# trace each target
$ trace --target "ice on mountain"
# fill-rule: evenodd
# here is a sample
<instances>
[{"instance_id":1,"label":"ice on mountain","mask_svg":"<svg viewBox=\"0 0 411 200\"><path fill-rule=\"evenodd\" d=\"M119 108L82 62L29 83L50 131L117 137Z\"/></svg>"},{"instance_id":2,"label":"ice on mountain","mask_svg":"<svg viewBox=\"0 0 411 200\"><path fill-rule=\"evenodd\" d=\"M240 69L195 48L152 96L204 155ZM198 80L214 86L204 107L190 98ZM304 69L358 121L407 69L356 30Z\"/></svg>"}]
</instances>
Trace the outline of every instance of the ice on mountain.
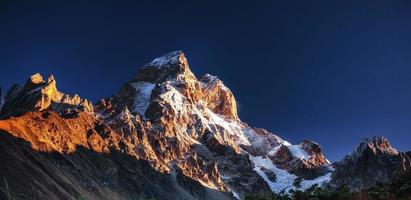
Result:
<instances>
[{"instance_id":1,"label":"ice on mountain","mask_svg":"<svg viewBox=\"0 0 411 200\"><path fill-rule=\"evenodd\" d=\"M177 114L181 114L186 111L185 108L186 105L184 101L185 101L185 97L176 89L174 87L170 86L168 89L170 90L165 93L160 95L160 97L166 101Z\"/></svg>"},{"instance_id":2,"label":"ice on mountain","mask_svg":"<svg viewBox=\"0 0 411 200\"><path fill-rule=\"evenodd\" d=\"M180 51L174 51L161 56L161 57L156 58L151 62L149 64L150 66L154 66L158 68L173 65L175 65L179 63L179 57L182 52Z\"/></svg>"},{"instance_id":3,"label":"ice on mountain","mask_svg":"<svg viewBox=\"0 0 411 200\"><path fill-rule=\"evenodd\" d=\"M151 83L145 82L139 82L135 83L131 83L131 85L135 88L136 92L136 96L134 99L133 107L132 111L139 114L139 115L144 116L145 113L150 103L152 90L153 90L155 86L156 85Z\"/></svg>"},{"instance_id":4,"label":"ice on mountain","mask_svg":"<svg viewBox=\"0 0 411 200\"><path fill-rule=\"evenodd\" d=\"M320 186L325 183L331 181L331 173L328 173L322 176L317 177L316 179L310 180L301 180L301 187L297 188L294 186L294 182L297 176L288 172L288 171L277 168L273 163L268 157L258 156L253 156L249 155L250 159L254 165L254 169L265 181L269 186L272 191L276 193L285 192L289 192L291 189L296 190L301 190L303 191L316 184ZM271 171L276 174L276 181L274 182L270 180L266 174L262 171L262 167Z\"/></svg>"},{"instance_id":5,"label":"ice on mountain","mask_svg":"<svg viewBox=\"0 0 411 200\"><path fill-rule=\"evenodd\" d=\"M311 180L303 180L301 183L301 187L297 189L301 190L305 190L316 184L319 186L321 186L325 183L329 182L331 179L331 177L332 173L327 173L326 175L320 176L315 179Z\"/></svg>"},{"instance_id":6,"label":"ice on mountain","mask_svg":"<svg viewBox=\"0 0 411 200\"><path fill-rule=\"evenodd\" d=\"M288 149L289 149L293 156L300 159L304 159L306 160L310 159L311 156L307 154L307 152L306 151L302 149L300 145L286 145Z\"/></svg>"},{"instance_id":7,"label":"ice on mountain","mask_svg":"<svg viewBox=\"0 0 411 200\"><path fill-rule=\"evenodd\" d=\"M219 125L217 126L221 127L227 131L232 136L236 138L236 143L239 145L251 146L251 144L247 138L244 134L244 129L237 122L233 121L229 121L225 119L224 118L224 117L217 114L216 114L207 108L203 108L203 112L200 112L197 108L196 110L198 114L201 118L209 127Z\"/></svg>"},{"instance_id":8,"label":"ice on mountain","mask_svg":"<svg viewBox=\"0 0 411 200\"><path fill-rule=\"evenodd\" d=\"M267 183L272 191L276 193L279 193L283 191L288 191L288 190L293 188L294 186L293 185L294 181L297 177L295 175L291 174L285 170L280 169L276 167L268 157L257 156L255 157L250 155L250 160L252 161L254 165L254 169ZM261 169L261 167L263 167L273 172L276 176L276 180L275 182L271 181L268 177Z\"/></svg>"}]
</instances>

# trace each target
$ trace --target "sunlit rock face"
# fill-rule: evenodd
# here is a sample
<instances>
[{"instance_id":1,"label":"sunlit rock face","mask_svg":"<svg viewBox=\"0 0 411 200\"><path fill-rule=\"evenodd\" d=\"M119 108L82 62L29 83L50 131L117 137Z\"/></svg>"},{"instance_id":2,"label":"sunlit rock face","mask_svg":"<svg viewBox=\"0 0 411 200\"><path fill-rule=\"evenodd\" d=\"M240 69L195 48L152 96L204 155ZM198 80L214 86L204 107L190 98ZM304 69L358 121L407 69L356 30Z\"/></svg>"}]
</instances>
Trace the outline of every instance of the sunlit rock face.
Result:
<instances>
[{"instance_id":1,"label":"sunlit rock face","mask_svg":"<svg viewBox=\"0 0 411 200\"><path fill-rule=\"evenodd\" d=\"M200 182L204 186L225 192L230 192L229 188L221 179L220 172L216 164L212 159L215 153L240 153L241 150L235 141L237 136L231 131L234 122L226 121L225 117L215 113L208 108L206 102L202 100L203 92L200 83L195 76L189 69L187 60L182 52L177 51L162 56L145 65L138 73L136 77L122 87L117 95L109 100L100 101L116 106L112 109L97 105L96 113L102 113L102 120L123 135L126 139L126 146L130 148L130 153L141 159L149 160L153 167L165 173L171 173L176 167L185 175Z\"/></svg>"},{"instance_id":2,"label":"sunlit rock face","mask_svg":"<svg viewBox=\"0 0 411 200\"><path fill-rule=\"evenodd\" d=\"M29 111L42 111L48 109L52 110L63 115L73 115L79 111L92 112L93 108L92 104L88 100L82 99L77 95L70 95L62 93L57 90L55 78L51 74L47 80L43 80L43 77L38 73L31 76L24 85L15 85L7 92L4 104L1 111L1 116L4 117L19 115Z\"/></svg>"},{"instance_id":3,"label":"sunlit rock face","mask_svg":"<svg viewBox=\"0 0 411 200\"><path fill-rule=\"evenodd\" d=\"M84 190L93 191L108 185L112 194L109 199L130 199L138 193L146 199L153 195L158 199L223 199L244 198L246 194L288 191L292 189L305 189L314 184L322 184L328 182L333 169L326 160L319 145L307 139L298 145L293 145L264 129L252 128L239 119L234 95L217 77L207 74L197 78L190 70L188 61L183 52L175 51L156 58L142 67L132 79L122 86L116 94L101 100L93 107L88 101L76 96L65 95L57 90L55 80L51 75L46 81L38 74L33 75L23 86L15 85L8 92L1 116L7 119L0 121L0 129L31 144L31 148L41 152L57 152L61 154L76 154L80 149L104 155L101 161L108 162L102 167L92 162L80 162L83 168L98 170L85 178L88 182ZM294 181L298 178L302 178L302 187L294 187ZM76 180L83 176L82 171L70 178ZM61 164L66 171L74 167L66 163ZM163 184L151 180L150 176L163 180ZM144 165L138 165L133 162L144 161ZM96 198L97 192L92 192L88 194ZM149 173L145 174L143 170L150 170L155 175ZM99 178L107 177L104 181Z\"/></svg>"},{"instance_id":4,"label":"sunlit rock face","mask_svg":"<svg viewBox=\"0 0 411 200\"><path fill-rule=\"evenodd\" d=\"M182 52L176 51L164 55L145 65L132 80L125 84L115 96L102 100L96 108L95 112L100 114L102 121L121 134L129 152L140 159L149 160L154 168L165 173L170 173L176 168L189 177L207 187L226 192L231 192L239 197L252 192L266 192L272 190L269 182L265 181L264 174L259 174L256 169L256 165L250 157L260 156L269 157L275 157L276 151L286 142L279 137L263 129L251 128L240 120L237 114L236 102L233 94L217 77L207 74L198 79L191 71L187 60ZM316 159L322 155L321 149L312 150L307 143L306 148L312 158L298 158L288 161L293 162L301 161L308 164L303 165L298 168L310 171L319 168L330 168L329 163ZM292 174L295 170L290 167L284 169L291 180L297 177ZM309 177L313 179L326 174L331 170L325 170ZM267 166L263 171L273 175L275 171ZM292 183L282 186L292 188ZM269 162L274 163L269 158Z\"/></svg>"},{"instance_id":5,"label":"sunlit rock face","mask_svg":"<svg viewBox=\"0 0 411 200\"><path fill-rule=\"evenodd\" d=\"M335 186L344 184L354 190L361 190L373 185L377 182L388 182L397 174L411 169L411 159L409 154L400 152L392 146L386 138L374 136L363 140L352 153L348 155L341 161L337 163L335 173L333 174L331 184Z\"/></svg>"},{"instance_id":6,"label":"sunlit rock face","mask_svg":"<svg viewBox=\"0 0 411 200\"><path fill-rule=\"evenodd\" d=\"M209 109L217 114L224 115L227 119L234 120L238 120L236 100L231 92L223 83L223 82L217 78L218 77L207 74L200 78L200 83L202 91L202 98L207 105Z\"/></svg>"}]
</instances>

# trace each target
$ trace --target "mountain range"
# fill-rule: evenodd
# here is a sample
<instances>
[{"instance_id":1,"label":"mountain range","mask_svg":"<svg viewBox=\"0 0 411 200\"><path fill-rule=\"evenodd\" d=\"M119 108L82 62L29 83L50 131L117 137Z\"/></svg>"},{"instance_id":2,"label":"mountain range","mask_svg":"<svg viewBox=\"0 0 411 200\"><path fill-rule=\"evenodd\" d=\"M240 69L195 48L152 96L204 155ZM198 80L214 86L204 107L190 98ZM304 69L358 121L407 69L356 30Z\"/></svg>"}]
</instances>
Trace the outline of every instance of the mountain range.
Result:
<instances>
[{"instance_id":1,"label":"mountain range","mask_svg":"<svg viewBox=\"0 0 411 200\"><path fill-rule=\"evenodd\" d=\"M25 83L13 85L0 99L0 198L5 199L171 199L243 199L249 195L273 193L286 193L297 190L305 190L313 186L336 188L343 185L354 191L360 191L371 187L380 182L389 182L398 174L409 171L411 167L411 152L399 152L383 136L375 136L360 141L358 147L340 161L332 163L327 160L320 144L305 138L298 144L292 144L265 129L252 127L239 119L235 97L218 77L208 74L198 77L191 72L188 61L182 51L174 51L156 58L139 69L136 75L121 87L117 93L94 103L77 95L66 94L58 90L55 78L51 75L46 78L39 74L32 75Z\"/></svg>"}]
</instances>

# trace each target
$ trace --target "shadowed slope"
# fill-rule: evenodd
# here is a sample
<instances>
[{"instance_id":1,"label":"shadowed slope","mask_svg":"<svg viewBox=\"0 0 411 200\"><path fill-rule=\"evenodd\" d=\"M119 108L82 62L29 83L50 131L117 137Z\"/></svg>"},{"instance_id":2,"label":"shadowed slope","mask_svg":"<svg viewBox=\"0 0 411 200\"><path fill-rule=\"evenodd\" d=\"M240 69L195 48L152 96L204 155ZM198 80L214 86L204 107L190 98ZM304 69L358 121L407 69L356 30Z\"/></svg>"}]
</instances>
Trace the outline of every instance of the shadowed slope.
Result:
<instances>
[{"instance_id":1,"label":"shadowed slope","mask_svg":"<svg viewBox=\"0 0 411 200\"><path fill-rule=\"evenodd\" d=\"M88 199L151 199L230 199L229 195L210 189L205 188L196 182L185 176L177 170L174 175L159 172L152 168L147 161L137 159L124 153L120 147L110 146L101 138L97 135L95 123L87 114L83 113L77 118L71 119L62 118L54 112L29 112L19 117L0 121L0 157L1 161L0 166L1 187L3 197L10 196L17 199L77 199L81 197ZM56 144L60 144L61 148L55 148Z\"/></svg>"}]
</instances>

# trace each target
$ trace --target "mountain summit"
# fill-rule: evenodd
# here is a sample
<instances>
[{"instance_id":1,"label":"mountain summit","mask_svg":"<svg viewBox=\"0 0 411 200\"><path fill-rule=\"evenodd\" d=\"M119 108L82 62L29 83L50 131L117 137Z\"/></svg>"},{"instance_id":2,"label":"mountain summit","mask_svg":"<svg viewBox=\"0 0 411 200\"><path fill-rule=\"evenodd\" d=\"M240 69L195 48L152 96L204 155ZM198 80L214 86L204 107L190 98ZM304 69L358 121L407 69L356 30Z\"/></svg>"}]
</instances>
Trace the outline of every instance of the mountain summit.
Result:
<instances>
[{"instance_id":1,"label":"mountain summit","mask_svg":"<svg viewBox=\"0 0 411 200\"><path fill-rule=\"evenodd\" d=\"M342 161L336 163L336 170L333 174L332 184L337 185L346 185L351 188L357 190L365 189L379 182L388 182L395 176L411 169L411 159L407 153L402 153L395 149L385 137L381 136L376 136L364 139L351 154L347 155Z\"/></svg>"},{"instance_id":2,"label":"mountain summit","mask_svg":"<svg viewBox=\"0 0 411 200\"><path fill-rule=\"evenodd\" d=\"M338 165L336 174L333 166L326 158L320 145L310 140L304 140L299 144L294 145L271 133L264 129L251 127L238 117L236 101L232 92L215 76L206 74L197 78L190 70L188 62L182 51L175 51L156 58L142 67L132 79L123 85L115 95L101 100L94 105L76 95L68 95L58 91L53 75L44 81L40 74L32 75L24 85L15 85L7 93L1 114L0 127L0 150L7 153L1 155L3 160L9 160L13 162L0 164L0 174L5 178L13 193L20 193L31 187L38 188L37 195L57 199L70 199L82 197L90 199L243 199L246 195L285 192L292 190L304 190L314 185L326 185L332 182L338 184L339 175L345 161ZM396 151L386 142L378 140L377 142L370 141L360 147L351 160L358 160L368 147L378 153L392 153L393 157Z\"/></svg>"},{"instance_id":3,"label":"mountain summit","mask_svg":"<svg viewBox=\"0 0 411 200\"><path fill-rule=\"evenodd\" d=\"M217 77L207 74L198 79L190 70L187 60L182 52L176 51L162 56L145 65L138 73L136 77L124 85L116 95L101 101L96 108L96 112L101 116L100 120L127 138L125 145L133 155L140 159L149 160L154 168L165 173L171 173L176 166L185 175L207 187L226 192L231 192L239 197L256 190L262 191L269 190L279 191L294 188L293 181L297 178L297 174L306 171L311 173L310 182L304 186L308 187L314 183L313 179L331 172L332 166L324 160L315 159L322 156L321 149L317 144L318 151L308 151L309 146L314 144L305 145L308 149L304 150L302 145L292 145L264 129L258 129L252 128L238 118L236 102L233 94ZM274 162L277 158L276 153L282 147L290 150L291 159L278 161L278 169ZM283 179L279 178L275 181L269 180L267 174L281 173ZM131 139L139 135L144 136L138 139ZM310 155L306 157L300 157L299 154ZM202 161L194 164L192 160ZM135 147L139 147L139 151L135 151ZM140 134L138 128L142 129Z\"/></svg>"},{"instance_id":4,"label":"mountain summit","mask_svg":"<svg viewBox=\"0 0 411 200\"><path fill-rule=\"evenodd\" d=\"M70 115L79 111L93 112L93 106L88 100L82 99L77 95L69 95L62 93L57 90L57 84L53 76L51 74L45 81L43 78L38 72L29 78L24 85L15 84L6 94L5 101L1 111L1 117L7 117L20 115L30 111L44 111L42 110L50 109L56 112L66 115Z\"/></svg>"}]
</instances>

